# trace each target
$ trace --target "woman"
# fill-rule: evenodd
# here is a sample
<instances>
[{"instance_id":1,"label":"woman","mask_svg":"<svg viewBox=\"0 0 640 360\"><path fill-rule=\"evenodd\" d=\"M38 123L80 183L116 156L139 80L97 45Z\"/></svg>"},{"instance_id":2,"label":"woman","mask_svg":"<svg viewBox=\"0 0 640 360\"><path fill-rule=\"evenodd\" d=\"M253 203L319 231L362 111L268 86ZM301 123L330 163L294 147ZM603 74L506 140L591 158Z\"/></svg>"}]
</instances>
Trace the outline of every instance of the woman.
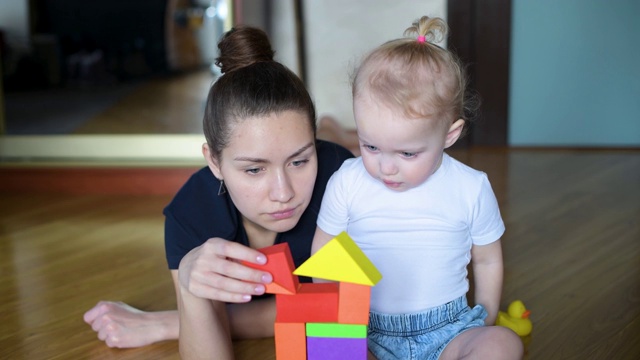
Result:
<instances>
[{"instance_id":1,"label":"woman","mask_svg":"<svg viewBox=\"0 0 640 360\"><path fill-rule=\"evenodd\" d=\"M331 175L351 154L340 146L315 139L315 109L309 94L298 77L285 67L273 60L273 51L265 33L255 28L241 27L229 31L219 43L220 55L217 62L224 74L210 89L204 119L204 130L207 141L202 150L208 166L192 176L166 208L165 241L168 261L176 289L179 311L144 313L121 303L101 302L85 314L85 319L98 333L98 337L112 347L136 347L162 340L180 338L180 351L184 358L210 353L217 359L232 358L231 338L272 337L275 317L275 302L273 297L264 295L264 284L271 282L271 274L239 265L239 259L262 264L266 259L257 249L277 243L288 242L297 267L309 257L316 218L326 183Z\"/></svg>"}]
</instances>

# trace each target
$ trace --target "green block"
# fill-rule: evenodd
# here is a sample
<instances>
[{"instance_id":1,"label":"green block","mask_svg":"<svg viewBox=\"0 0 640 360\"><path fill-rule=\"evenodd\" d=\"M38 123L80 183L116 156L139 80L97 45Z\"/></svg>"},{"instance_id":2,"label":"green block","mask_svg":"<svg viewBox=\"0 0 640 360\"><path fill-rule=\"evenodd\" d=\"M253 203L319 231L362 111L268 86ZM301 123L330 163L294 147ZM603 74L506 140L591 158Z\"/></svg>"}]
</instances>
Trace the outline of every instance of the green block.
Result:
<instances>
[{"instance_id":1,"label":"green block","mask_svg":"<svg viewBox=\"0 0 640 360\"><path fill-rule=\"evenodd\" d=\"M306 336L309 337L343 338L366 338L367 334L367 326L359 324L324 323L306 323Z\"/></svg>"}]
</instances>

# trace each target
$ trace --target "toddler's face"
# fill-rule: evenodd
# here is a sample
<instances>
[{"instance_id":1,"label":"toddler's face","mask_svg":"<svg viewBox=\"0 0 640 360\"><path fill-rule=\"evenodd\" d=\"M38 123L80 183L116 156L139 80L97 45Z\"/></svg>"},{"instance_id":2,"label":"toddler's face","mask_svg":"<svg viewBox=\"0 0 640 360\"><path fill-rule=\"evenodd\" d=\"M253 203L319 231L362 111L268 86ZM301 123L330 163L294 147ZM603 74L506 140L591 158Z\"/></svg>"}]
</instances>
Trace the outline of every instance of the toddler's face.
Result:
<instances>
[{"instance_id":1,"label":"toddler's face","mask_svg":"<svg viewBox=\"0 0 640 360\"><path fill-rule=\"evenodd\" d=\"M383 183L388 188L395 191L405 191L423 183L437 170L440 165L445 144L447 129L441 121L407 118L402 111L391 108L372 99L366 94L361 94L354 101L354 113L361 153L364 165L369 174Z\"/></svg>"}]
</instances>

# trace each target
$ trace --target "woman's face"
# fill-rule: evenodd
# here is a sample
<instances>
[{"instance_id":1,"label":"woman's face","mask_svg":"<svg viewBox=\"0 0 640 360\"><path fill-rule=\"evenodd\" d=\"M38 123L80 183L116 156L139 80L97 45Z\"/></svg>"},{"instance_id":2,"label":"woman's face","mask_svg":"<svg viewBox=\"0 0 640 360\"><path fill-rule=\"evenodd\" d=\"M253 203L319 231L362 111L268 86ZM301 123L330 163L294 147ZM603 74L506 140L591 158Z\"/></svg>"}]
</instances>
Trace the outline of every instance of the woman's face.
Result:
<instances>
[{"instance_id":1,"label":"woman's face","mask_svg":"<svg viewBox=\"0 0 640 360\"><path fill-rule=\"evenodd\" d=\"M239 121L233 126L229 144L222 152L220 159L216 161L207 156L210 167L216 177L224 180L224 184L233 202L242 215L244 224L249 234L269 235L290 230L296 225L310 201L317 173L317 159L313 133L306 116L299 112L287 111L260 117L249 118Z\"/></svg>"}]
</instances>

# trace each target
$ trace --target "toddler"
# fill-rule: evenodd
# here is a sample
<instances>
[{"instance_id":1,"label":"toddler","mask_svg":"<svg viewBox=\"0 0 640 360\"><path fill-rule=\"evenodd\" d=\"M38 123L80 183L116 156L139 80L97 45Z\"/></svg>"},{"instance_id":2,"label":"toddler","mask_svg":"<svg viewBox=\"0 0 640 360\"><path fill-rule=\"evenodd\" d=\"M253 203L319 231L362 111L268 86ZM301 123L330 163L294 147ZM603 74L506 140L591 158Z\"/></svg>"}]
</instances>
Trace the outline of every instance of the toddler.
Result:
<instances>
[{"instance_id":1,"label":"toddler","mask_svg":"<svg viewBox=\"0 0 640 360\"><path fill-rule=\"evenodd\" d=\"M342 231L347 231L380 271L384 278L372 289L369 331L369 350L379 359L436 359L440 358L517 359L522 357L522 343L515 333L506 328L493 326L497 315L502 288L503 266L500 239L505 229L496 199L486 174L468 167L445 153L461 136L465 125L466 87L464 69L454 54L434 44L447 35L447 25L441 18L421 18L404 32L410 36L385 43L367 55L355 72L352 82L353 106L361 157L347 160L329 181L323 200L312 247L313 253ZM466 295L468 291L467 266L470 261L474 269L475 304L473 308L467 305Z\"/></svg>"}]
</instances>

